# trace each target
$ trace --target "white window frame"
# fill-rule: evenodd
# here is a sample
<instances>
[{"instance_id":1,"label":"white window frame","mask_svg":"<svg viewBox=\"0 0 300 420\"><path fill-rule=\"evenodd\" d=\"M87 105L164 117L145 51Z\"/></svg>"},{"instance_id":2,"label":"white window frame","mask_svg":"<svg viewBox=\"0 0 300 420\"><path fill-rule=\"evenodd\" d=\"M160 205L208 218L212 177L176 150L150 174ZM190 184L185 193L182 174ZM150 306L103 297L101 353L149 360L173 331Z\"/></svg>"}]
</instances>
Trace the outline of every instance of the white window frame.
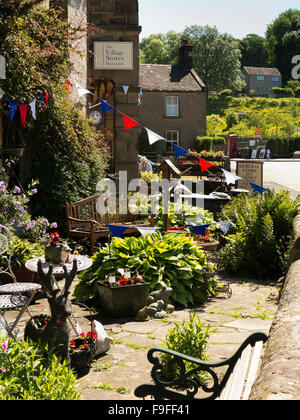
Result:
<instances>
[{"instance_id":1,"label":"white window frame","mask_svg":"<svg viewBox=\"0 0 300 420\"><path fill-rule=\"evenodd\" d=\"M179 97L177 96L166 96L166 116L169 117L178 117L179 115ZM169 100L172 103L168 103Z\"/></svg>"},{"instance_id":2,"label":"white window frame","mask_svg":"<svg viewBox=\"0 0 300 420\"><path fill-rule=\"evenodd\" d=\"M265 79L265 77L263 76L257 76L257 80L262 81L266 80Z\"/></svg>"},{"instance_id":3,"label":"white window frame","mask_svg":"<svg viewBox=\"0 0 300 420\"><path fill-rule=\"evenodd\" d=\"M167 153L168 152L173 152L174 149L173 148L171 145L171 143L175 144L175 145L179 146L179 131L177 130L166 130L166 139L168 140L166 148ZM172 138L169 137L169 133L176 134L176 139L171 136Z\"/></svg>"}]
</instances>

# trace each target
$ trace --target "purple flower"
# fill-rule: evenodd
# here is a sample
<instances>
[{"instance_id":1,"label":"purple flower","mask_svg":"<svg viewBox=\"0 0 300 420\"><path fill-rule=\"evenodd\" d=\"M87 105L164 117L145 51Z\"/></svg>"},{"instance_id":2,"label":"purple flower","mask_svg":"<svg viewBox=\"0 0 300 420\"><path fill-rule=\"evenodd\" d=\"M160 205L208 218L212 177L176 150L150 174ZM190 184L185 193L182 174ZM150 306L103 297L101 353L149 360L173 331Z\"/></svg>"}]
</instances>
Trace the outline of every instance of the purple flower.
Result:
<instances>
[{"instance_id":1,"label":"purple flower","mask_svg":"<svg viewBox=\"0 0 300 420\"><path fill-rule=\"evenodd\" d=\"M56 222L54 222L51 224L51 228L55 228L54 229L58 227L56 226L58 226Z\"/></svg>"},{"instance_id":2,"label":"purple flower","mask_svg":"<svg viewBox=\"0 0 300 420\"><path fill-rule=\"evenodd\" d=\"M2 192L6 189L7 183L3 181L0 181L0 191Z\"/></svg>"},{"instance_id":3,"label":"purple flower","mask_svg":"<svg viewBox=\"0 0 300 420\"><path fill-rule=\"evenodd\" d=\"M49 224L48 220L45 218L41 220L41 224L44 226L48 226Z\"/></svg>"},{"instance_id":4,"label":"purple flower","mask_svg":"<svg viewBox=\"0 0 300 420\"><path fill-rule=\"evenodd\" d=\"M18 194L22 191L21 190L18 186L15 186L13 192L13 193Z\"/></svg>"},{"instance_id":5,"label":"purple flower","mask_svg":"<svg viewBox=\"0 0 300 420\"><path fill-rule=\"evenodd\" d=\"M3 367L1 367L1 370L4 374L6 371L7 370Z\"/></svg>"},{"instance_id":6,"label":"purple flower","mask_svg":"<svg viewBox=\"0 0 300 420\"><path fill-rule=\"evenodd\" d=\"M29 194L29 195L33 195L37 193L37 189L35 188L33 188Z\"/></svg>"},{"instance_id":7,"label":"purple flower","mask_svg":"<svg viewBox=\"0 0 300 420\"><path fill-rule=\"evenodd\" d=\"M30 221L26 223L26 230L32 229L35 225L35 221Z\"/></svg>"},{"instance_id":8,"label":"purple flower","mask_svg":"<svg viewBox=\"0 0 300 420\"><path fill-rule=\"evenodd\" d=\"M8 343L7 342L3 342L2 344L1 342L1 346L3 350L7 352L8 350Z\"/></svg>"}]
</instances>

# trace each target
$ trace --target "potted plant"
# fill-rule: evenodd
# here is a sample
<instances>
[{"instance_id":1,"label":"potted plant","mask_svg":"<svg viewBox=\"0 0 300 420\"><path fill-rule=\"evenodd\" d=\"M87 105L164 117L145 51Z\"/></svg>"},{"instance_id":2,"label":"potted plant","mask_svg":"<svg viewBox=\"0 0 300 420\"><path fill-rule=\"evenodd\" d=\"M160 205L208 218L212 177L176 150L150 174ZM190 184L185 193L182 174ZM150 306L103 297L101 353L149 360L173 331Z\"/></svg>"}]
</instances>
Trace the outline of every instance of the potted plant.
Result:
<instances>
[{"instance_id":1,"label":"potted plant","mask_svg":"<svg viewBox=\"0 0 300 420\"><path fill-rule=\"evenodd\" d=\"M205 232L207 233L204 235L198 234L195 239L198 245L202 247L204 249L208 251L215 251L217 250L220 242L213 238L209 232Z\"/></svg>"},{"instance_id":2,"label":"potted plant","mask_svg":"<svg viewBox=\"0 0 300 420\"><path fill-rule=\"evenodd\" d=\"M29 259L41 256L45 253L42 245L38 243L33 243L28 240L19 238L19 237L14 235L14 247L10 262L11 264L12 271L16 277L17 281L20 282L33 281L34 277L34 274L25 268L25 264ZM12 251L12 244L10 244L6 252L0 256L0 265L4 266L7 264L7 260ZM5 279L4 281L12 279Z\"/></svg>"},{"instance_id":3,"label":"potted plant","mask_svg":"<svg viewBox=\"0 0 300 420\"><path fill-rule=\"evenodd\" d=\"M121 274L116 277L114 274L110 274L107 280L98 282L98 289L102 308L105 315L117 318L122 317L134 317L138 311L146 305L148 296L150 291L150 283L144 281L142 276L138 273L132 277L129 271L120 269L119 271Z\"/></svg>"},{"instance_id":4,"label":"potted plant","mask_svg":"<svg viewBox=\"0 0 300 420\"><path fill-rule=\"evenodd\" d=\"M97 338L97 334L93 331L86 334L82 333L77 337L70 341L69 350L71 365L74 369L79 370L88 367L93 359L96 353L95 342Z\"/></svg>"},{"instance_id":5,"label":"potted plant","mask_svg":"<svg viewBox=\"0 0 300 420\"><path fill-rule=\"evenodd\" d=\"M60 233L56 232L50 234L50 242L49 244L45 246L45 260L48 262L56 263L57 264L64 263L68 260L71 249L69 248L67 244L63 243L59 243L59 234Z\"/></svg>"}]
</instances>

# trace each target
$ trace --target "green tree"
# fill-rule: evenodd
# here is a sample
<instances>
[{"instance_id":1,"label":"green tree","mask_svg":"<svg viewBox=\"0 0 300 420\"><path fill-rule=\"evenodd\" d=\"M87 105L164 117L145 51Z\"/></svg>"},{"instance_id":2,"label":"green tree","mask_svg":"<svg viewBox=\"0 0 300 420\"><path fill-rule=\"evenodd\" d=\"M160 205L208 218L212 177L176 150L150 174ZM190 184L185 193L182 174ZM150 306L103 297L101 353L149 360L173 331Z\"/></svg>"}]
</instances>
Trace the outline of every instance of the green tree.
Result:
<instances>
[{"instance_id":1,"label":"green tree","mask_svg":"<svg viewBox=\"0 0 300 420\"><path fill-rule=\"evenodd\" d=\"M229 34L222 34L214 27L193 25L185 28L184 35L188 37L191 43L194 47L193 53L194 61L194 67L200 77L207 86L209 90L220 91L226 88L238 91L242 89L244 83L242 79L240 64L241 55L238 42Z\"/></svg>"},{"instance_id":2,"label":"green tree","mask_svg":"<svg viewBox=\"0 0 300 420\"><path fill-rule=\"evenodd\" d=\"M299 54L300 36L300 10L293 9L289 9L282 13L267 27L266 36L270 52L270 57L273 65L279 69L283 78L283 82L286 82L291 79L291 74L293 66L292 61L293 56Z\"/></svg>"},{"instance_id":3,"label":"green tree","mask_svg":"<svg viewBox=\"0 0 300 420\"><path fill-rule=\"evenodd\" d=\"M267 45L265 38L259 36L255 34L249 34L239 42L242 56L241 61L241 66L265 67L269 67L269 57Z\"/></svg>"},{"instance_id":4,"label":"green tree","mask_svg":"<svg viewBox=\"0 0 300 420\"><path fill-rule=\"evenodd\" d=\"M146 38L143 38L140 44L140 59L141 63L160 64L176 64L178 56L178 49L181 43L182 34L178 33L174 31L170 31L165 34L160 33L158 34L153 34Z\"/></svg>"}]
</instances>

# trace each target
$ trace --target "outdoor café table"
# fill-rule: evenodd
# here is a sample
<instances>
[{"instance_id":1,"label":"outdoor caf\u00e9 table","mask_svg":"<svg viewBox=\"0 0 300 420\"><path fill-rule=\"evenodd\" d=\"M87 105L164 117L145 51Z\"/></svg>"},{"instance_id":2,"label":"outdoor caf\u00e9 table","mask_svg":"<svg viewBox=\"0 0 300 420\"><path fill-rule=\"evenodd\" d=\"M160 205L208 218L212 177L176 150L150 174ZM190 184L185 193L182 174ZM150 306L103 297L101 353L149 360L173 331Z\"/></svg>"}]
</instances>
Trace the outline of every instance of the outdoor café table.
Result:
<instances>
[{"instance_id":1,"label":"outdoor caf\u00e9 table","mask_svg":"<svg viewBox=\"0 0 300 420\"><path fill-rule=\"evenodd\" d=\"M57 285L57 280L61 280L65 277L64 266L65 266L68 273L70 273L73 267L74 260L77 260L77 272L76 274L92 266L92 260L87 257L79 255L70 255L68 262L59 264L45 261L45 256L37 257L29 260L25 263L25 267L30 271L35 272L33 273L38 273L38 261L41 260L42 266L42 270L47 274L51 265L53 269L52 275ZM80 331L80 328L72 312L71 316L76 325L76 327L70 319L71 324L77 335Z\"/></svg>"},{"instance_id":2,"label":"outdoor caf\u00e9 table","mask_svg":"<svg viewBox=\"0 0 300 420\"><path fill-rule=\"evenodd\" d=\"M15 337L12 331L13 331L23 314L25 310L27 311L30 317L32 317L28 308L33 298L37 291L41 290L41 285L34 283L19 283L15 282L0 286L0 322L1 326L5 329L9 336L15 339ZM14 310L19 308L19 313L11 327L9 325L5 317L5 312L8 310Z\"/></svg>"}]
</instances>

